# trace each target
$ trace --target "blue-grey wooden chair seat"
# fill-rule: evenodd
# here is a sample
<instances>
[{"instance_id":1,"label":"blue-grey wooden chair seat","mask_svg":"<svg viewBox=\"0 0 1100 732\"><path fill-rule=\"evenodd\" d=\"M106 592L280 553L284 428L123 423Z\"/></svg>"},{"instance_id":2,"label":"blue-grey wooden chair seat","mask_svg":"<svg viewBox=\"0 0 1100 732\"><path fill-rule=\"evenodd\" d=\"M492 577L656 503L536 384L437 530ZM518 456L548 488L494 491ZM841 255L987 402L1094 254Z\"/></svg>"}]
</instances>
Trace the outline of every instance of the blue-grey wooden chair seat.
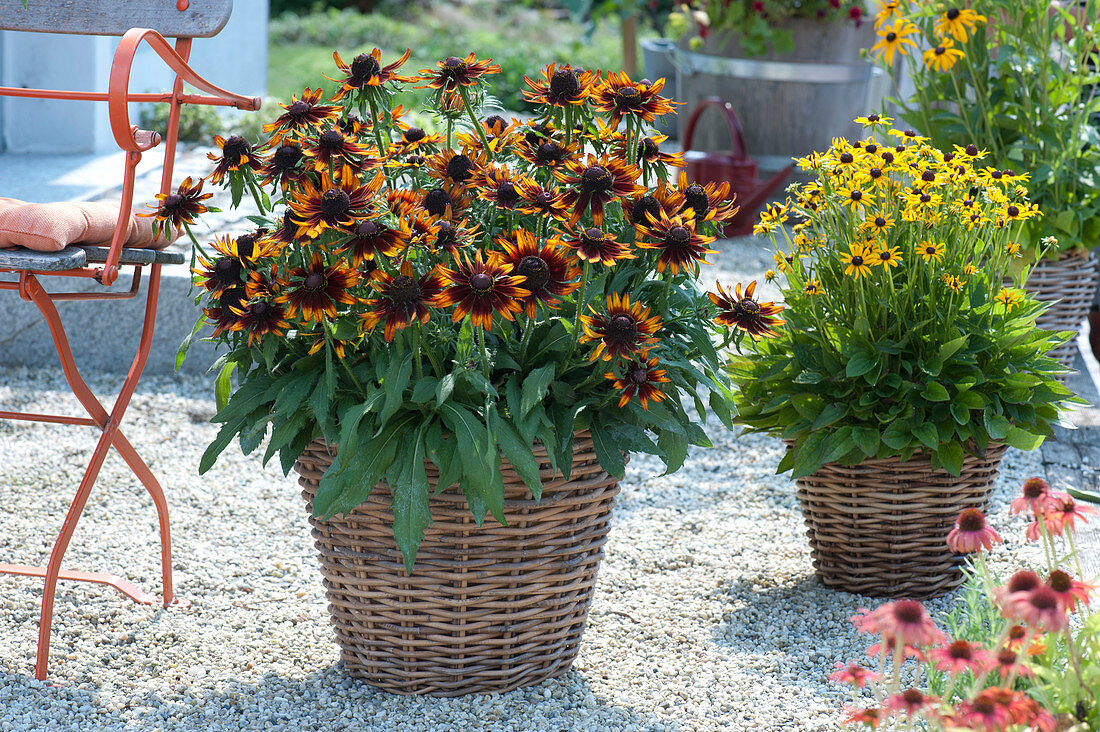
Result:
<instances>
[{"instance_id":1,"label":"blue-grey wooden chair seat","mask_svg":"<svg viewBox=\"0 0 1100 732\"><path fill-rule=\"evenodd\" d=\"M71 245L57 252L43 252L27 249L0 249L0 269L30 270L37 271L59 271L80 268L89 263L103 263L107 261L108 247ZM119 264L141 265L158 264L182 264L185 260L183 253L169 251L123 247Z\"/></svg>"}]
</instances>

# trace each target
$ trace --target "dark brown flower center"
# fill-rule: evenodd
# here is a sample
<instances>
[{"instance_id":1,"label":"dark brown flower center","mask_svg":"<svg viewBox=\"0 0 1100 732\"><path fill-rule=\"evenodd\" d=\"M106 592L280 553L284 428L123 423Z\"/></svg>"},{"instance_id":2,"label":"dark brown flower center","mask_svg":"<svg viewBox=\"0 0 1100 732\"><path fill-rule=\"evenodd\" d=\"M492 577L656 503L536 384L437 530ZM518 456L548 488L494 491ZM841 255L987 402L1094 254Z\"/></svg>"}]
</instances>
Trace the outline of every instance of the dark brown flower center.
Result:
<instances>
[{"instance_id":1,"label":"dark brown flower center","mask_svg":"<svg viewBox=\"0 0 1100 732\"><path fill-rule=\"evenodd\" d=\"M516 274L524 276L526 279L524 287L532 292L536 292L541 291L548 282L550 278L550 271L548 265L540 256L530 255L522 259L516 269Z\"/></svg>"},{"instance_id":2,"label":"dark brown flower center","mask_svg":"<svg viewBox=\"0 0 1100 732\"><path fill-rule=\"evenodd\" d=\"M889 43L893 43L897 38L897 34L892 31L885 36L885 40Z\"/></svg>"},{"instance_id":3,"label":"dark brown flower center","mask_svg":"<svg viewBox=\"0 0 1100 732\"><path fill-rule=\"evenodd\" d=\"M668 239L673 243L680 245L686 244L691 239L691 232L686 227L680 226L674 226L669 231Z\"/></svg>"},{"instance_id":4,"label":"dark brown flower center","mask_svg":"<svg viewBox=\"0 0 1100 732\"><path fill-rule=\"evenodd\" d=\"M1049 574L1048 584L1055 592L1062 593L1067 593L1072 589L1073 585L1072 577L1067 573L1061 570L1055 570Z\"/></svg>"},{"instance_id":5,"label":"dark brown flower center","mask_svg":"<svg viewBox=\"0 0 1100 732\"><path fill-rule=\"evenodd\" d=\"M249 308L251 314L254 318L261 319L267 318L271 314L272 309L269 303L262 300L252 304Z\"/></svg>"},{"instance_id":6,"label":"dark brown flower center","mask_svg":"<svg viewBox=\"0 0 1100 732\"><path fill-rule=\"evenodd\" d=\"M639 91L635 86L631 85L619 89L616 93L616 107L628 109L635 109L641 107L641 96Z\"/></svg>"},{"instance_id":7,"label":"dark brown flower center","mask_svg":"<svg viewBox=\"0 0 1100 732\"><path fill-rule=\"evenodd\" d=\"M498 115L491 115L484 120L484 124L491 133L498 136L507 126L507 121L502 117Z\"/></svg>"},{"instance_id":8,"label":"dark brown flower center","mask_svg":"<svg viewBox=\"0 0 1100 732\"><path fill-rule=\"evenodd\" d=\"M1017 652L1007 649L1001 649L997 655L997 660L1000 665L1006 666L1010 666L1016 663L1018 656Z\"/></svg>"},{"instance_id":9,"label":"dark brown flower center","mask_svg":"<svg viewBox=\"0 0 1100 732\"><path fill-rule=\"evenodd\" d=\"M356 115L349 115L348 117L340 121L340 129L347 134L355 134L357 128L362 126L362 119Z\"/></svg>"},{"instance_id":10,"label":"dark brown flower center","mask_svg":"<svg viewBox=\"0 0 1100 732\"><path fill-rule=\"evenodd\" d=\"M411 127L403 132L403 136L406 141L411 142L417 142L423 139L427 135L421 128L415 127Z\"/></svg>"},{"instance_id":11,"label":"dark brown flower center","mask_svg":"<svg viewBox=\"0 0 1100 732\"><path fill-rule=\"evenodd\" d=\"M845 152L840 155L840 162L843 164L849 164L854 161L854 157L851 153Z\"/></svg>"},{"instance_id":12,"label":"dark brown flower center","mask_svg":"<svg viewBox=\"0 0 1100 732\"><path fill-rule=\"evenodd\" d=\"M391 301L398 304L409 304L417 302L420 297L420 288L418 282L414 278L404 275L399 275L393 279L387 293Z\"/></svg>"},{"instance_id":13,"label":"dark brown flower center","mask_svg":"<svg viewBox=\"0 0 1100 732\"><path fill-rule=\"evenodd\" d=\"M978 532L983 530L986 526L986 522L983 514L979 511L975 509L966 509L960 515L958 519L958 526L961 531L966 532Z\"/></svg>"},{"instance_id":14,"label":"dark brown flower center","mask_svg":"<svg viewBox=\"0 0 1100 732\"><path fill-rule=\"evenodd\" d=\"M165 197L162 206L162 208L170 212L180 207L184 200L183 196L176 194L170 194Z\"/></svg>"},{"instance_id":15,"label":"dark brown flower center","mask_svg":"<svg viewBox=\"0 0 1100 732\"><path fill-rule=\"evenodd\" d=\"M910 600L901 600L896 603L894 609L895 618L900 622L906 624L917 624L922 622L924 618L924 612L922 606L918 602Z\"/></svg>"},{"instance_id":16,"label":"dark brown flower center","mask_svg":"<svg viewBox=\"0 0 1100 732\"><path fill-rule=\"evenodd\" d=\"M923 203L929 203L931 200L931 196L928 194L922 194L920 197L920 202Z\"/></svg>"},{"instance_id":17,"label":"dark brown flower center","mask_svg":"<svg viewBox=\"0 0 1100 732\"><path fill-rule=\"evenodd\" d=\"M886 226L887 222L883 217L876 217L874 222L875 226L881 228Z\"/></svg>"},{"instance_id":18,"label":"dark brown flower center","mask_svg":"<svg viewBox=\"0 0 1100 732\"><path fill-rule=\"evenodd\" d=\"M537 148L536 155L536 160L539 165L545 165L557 163L564 157L564 149L555 143L547 141L543 143Z\"/></svg>"},{"instance_id":19,"label":"dark brown flower center","mask_svg":"<svg viewBox=\"0 0 1100 732\"><path fill-rule=\"evenodd\" d=\"M445 214L447 207L453 203L451 198L447 192L441 188L437 187L432 189L425 195L424 204L425 209L431 216L440 216Z\"/></svg>"},{"instance_id":20,"label":"dark brown flower center","mask_svg":"<svg viewBox=\"0 0 1100 732\"><path fill-rule=\"evenodd\" d=\"M492 277L488 274L480 272L473 275L469 278L469 285L475 294L482 295L486 294L492 289L493 281Z\"/></svg>"},{"instance_id":21,"label":"dark brown flower center","mask_svg":"<svg viewBox=\"0 0 1100 732\"><path fill-rule=\"evenodd\" d=\"M421 167L427 163L426 158L421 155L415 154L410 156L406 159L406 163L411 166Z\"/></svg>"},{"instance_id":22,"label":"dark brown flower center","mask_svg":"<svg viewBox=\"0 0 1100 732\"><path fill-rule=\"evenodd\" d=\"M303 287L308 290L315 291L322 289L327 283L325 275L318 272L310 272L303 281Z\"/></svg>"},{"instance_id":23,"label":"dark brown flower center","mask_svg":"<svg viewBox=\"0 0 1100 732\"><path fill-rule=\"evenodd\" d=\"M536 147L548 138L550 130L544 125L538 125L528 129L524 134L524 140L529 147Z\"/></svg>"},{"instance_id":24,"label":"dark brown flower center","mask_svg":"<svg viewBox=\"0 0 1100 732\"><path fill-rule=\"evenodd\" d=\"M1020 210L1016 205L1011 205L1007 208L1007 212L1010 217L1014 217L1019 216Z\"/></svg>"},{"instance_id":25,"label":"dark brown flower center","mask_svg":"<svg viewBox=\"0 0 1100 732\"><path fill-rule=\"evenodd\" d=\"M635 224L647 224L648 220L647 215L659 220L661 209L660 203L654 196L647 194L636 201L633 206L631 213L631 221Z\"/></svg>"},{"instance_id":26,"label":"dark brown flower center","mask_svg":"<svg viewBox=\"0 0 1100 732\"><path fill-rule=\"evenodd\" d=\"M352 62L350 68L350 81L361 83L368 81L377 75L381 68L379 62L370 54L359 54Z\"/></svg>"},{"instance_id":27,"label":"dark brown flower center","mask_svg":"<svg viewBox=\"0 0 1100 732\"><path fill-rule=\"evenodd\" d=\"M888 150L883 152L881 156L883 160L886 164L892 164L895 159L894 153Z\"/></svg>"},{"instance_id":28,"label":"dark brown flower center","mask_svg":"<svg viewBox=\"0 0 1100 732\"><path fill-rule=\"evenodd\" d=\"M934 182L936 177L934 172L930 170L927 170L922 173L922 180L925 182Z\"/></svg>"},{"instance_id":29,"label":"dark brown flower center","mask_svg":"<svg viewBox=\"0 0 1100 732\"><path fill-rule=\"evenodd\" d=\"M278 148L275 153L273 159L274 166L277 170L282 171L290 170L295 167L302 157L302 152L297 146L291 145L283 145Z\"/></svg>"},{"instance_id":30,"label":"dark brown flower center","mask_svg":"<svg viewBox=\"0 0 1100 732\"><path fill-rule=\"evenodd\" d=\"M968 144L965 149L965 152L967 155L972 157L977 156L978 152L978 148L973 144Z\"/></svg>"},{"instance_id":31,"label":"dark brown flower center","mask_svg":"<svg viewBox=\"0 0 1100 732\"><path fill-rule=\"evenodd\" d=\"M350 207L351 202L350 197L347 192L340 188L331 188L323 192L320 204L320 208L324 216L330 219L334 219L347 213Z\"/></svg>"},{"instance_id":32,"label":"dark brown flower center","mask_svg":"<svg viewBox=\"0 0 1100 732\"><path fill-rule=\"evenodd\" d=\"M537 194L535 198L535 202L539 205L544 207L549 205L552 201L554 197L552 193L546 191L542 191Z\"/></svg>"},{"instance_id":33,"label":"dark brown flower center","mask_svg":"<svg viewBox=\"0 0 1100 732\"><path fill-rule=\"evenodd\" d=\"M734 310L740 314L752 316L758 314L760 311L760 307L758 303L750 298L743 298L734 305Z\"/></svg>"},{"instance_id":34,"label":"dark brown flower center","mask_svg":"<svg viewBox=\"0 0 1100 732\"><path fill-rule=\"evenodd\" d=\"M943 158L944 162L950 162L955 158L955 153L951 152L943 153Z\"/></svg>"},{"instance_id":35,"label":"dark brown flower center","mask_svg":"<svg viewBox=\"0 0 1100 732\"><path fill-rule=\"evenodd\" d=\"M549 85L550 93L553 98L564 100L569 100L574 99L580 94L580 87L577 77L571 69L560 69L555 71L551 78Z\"/></svg>"},{"instance_id":36,"label":"dark brown flower center","mask_svg":"<svg viewBox=\"0 0 1100 732\"><path fill-rule=\"evenodd\" d=\"M1010 593L1027 592L1034 590L1041 585L1041 581L1036 573L1025 570L1016 573L1012 576L1006 586L1006 590Z\"/></svg>"},{"instance_id":37,"label":"dark brown flower center","mask_svg":"<svg viewBox=\"0 0 1100 732\"><path fill-rule=\"evenodd\" d=\"M508 181L504 181L497 186L496 193L498 204L507 208L512 208L519 202L520 196L513 183Z\"/></svg>"},{"instance_id":38,"label":"dark brown flower center","mask_svg":"<svg viewBox=\"0 0 1100 732\"><path fill-rule=\"evenodd\" d=\"M656 157L660 152L658 144L651 138L647 137L642 140L639 144L638 155L639 159L650 159Z\"/></svg>"},{"instance_id":39,"label":"dark brown flower center","mask_svg":"<svg viewBox=\"0 0 1100 732\"><path fill-rule=\"evenodd\" d=\"M632 382L639 385L647 383L649 377L648 370L640 365L631 370L629 375Z\"/></svg>"},{"instance_id":40,"label":"dark brown flower center","mask_svg":"<svg viewBox=\"0 0 1100 732\"><path fill-rule=\"evenodd\" d=\"M220 283L231 283L239 280L242 269L242 265L237 259L229 257L220 257L214 264L213 270L216 278Z\"/></svg>"},{"instance_id":41,"label":"dark brown flower center","mask_svg":"<svg viewBox=\"0 0 1100 732\"><path fill-rule=\"evenodd\" d=\"M313 105L303 100L295 100L287 109L287 114L292 117L303 117L312 110Z\"/></svg>"},{"instance_id":42,"label":"dark brown flower center","mask_svg":"<svg viewBox=\"0 0 1100 732\"><path fill-rule=\"evenodd\" d=\"M857 189L851 191L850 196L851 201L860 201L863 195L862 191Z\"/></svg>"},{"instance_id":43,"label":"dark brown flower center","mask_svg":"<svg viewBox=\"0 0 1100 732\"><path fill-rule=\"evenodd\" d=\"M597 165L586 168L582 175L582 186L588 193L597 193L609 191L612 186L612 176L609 170L599 165Z\"/></svg>"},{"instance_id":44,"label":"dark brown flower center","mask_svg":"<svg viewBox=\"0 0 1100 732\"><path fill-rule=\"evenodd\" d=\"M331 149L339 149L345 141L345 137L341 131L335 129L331 129L321 134L318 140L320 147Z\"/></svg>"},{"instance_id":45,"label":"dark brown flower center","mask_svg":"<svg viewBox=\"0 0 1100 732\"><path fill-rule=\"evenodd\" d=\"M456 181L463 182L472 176L473 164L468 156L459 154L451 158L446 167L446 172L447 176Z\"/></svg>"},{"instance_id":46,"label":"dark brown flower center","mask_svg":"<svg viewBox=\"0 0 1100 732\"><path fill-rule=\"evenodd\" d=\"M445 77L455 78L461 75L466 71L467 67L466 63L461 59L452 56L445 59L440 73Z\"/></svg>"},{"instance_id":47,"label":"dark brown flower center","mask_svg":"<svg viewBox=\"0 0 1100 732\"><path fill-rule=\"evenodd\" d=\"M624 314L619 314L612 317L609 322L606 333L609 340L620 342L631 342L633 339L637 330L636 322L631 316Z\"/></svg>"},{"instance_id":48,"label":"dark brown flower center","mask_svg":"<svg viewBox=\"0 0 1100 732\"><path fill-rule=\"evenodd\" d=\"M948 655L953 659L962 660L969 660L973 658L973 649L970 643L964 640L957 640L950 645L947 650Z\"/></svg>"},{"instance_id":49,"label":"dark brown flower center","mask_svg":"<svg viewBox=\"0 0 1100 732\"><path fill-rule=\"evenodd\" d=\"M356 235L362 238L369 239L377 236L380 232L379 226L373 221L367 221L359 224L356 229Z\"/></svg>"},{"instance_id":50,"label":"dark brown flower center","mask_svg":"<svg viewBox=\"0 0 1100 732\"><path fill-rule=\"evenodd\" d=\"M1040 479L1029 479L1023 486L1023 493L1024 497L1030 500L1036 499L1044 496L1047 491L1047 485Z\"/></svg>"},{"instance_id":51,"label":"dark brown flower center","mask_svg":"<svg viewBox=\"0 0 1100 732\"><path fill-rule=\"evenodd\" d=\"M943 55L947 49L943 46L941 45L934 48L934 52L936 56Z\"/></svg>"},{"instance_id":52,"label":"dark brown flower center","mask_svg":"<svg viewBox=\"0 0 1100 732\"><path fill-rule=\"evenodd\" d=\"M878 146L872 143L868 143L864 148L868 153L873 154L878 151Z\"/></svg>"},{"instance_id":53,"label":"dark brown flower center","mask_svg":"<svg viewBox=\"0 0 1100 732\"><path fill-rule=\"evenodd\" d=\"M235 240L235 246L238 257L242 259L249 259L253 256L255 249L255 244L257 236L253 234L243 234Z\"/></svg>"},{"instance_id":54,"label":"dark brown flower center","mask_svg":"<svg viewBox=\"0 0 1100 732\"><path fill-rule=\"evenodd\" d=\"M1041 586L1031 592L1029 600L1032 607L1041 611L1047 611L1054 610L1059 607L1059 598L1052 589Z\"/></svg>"},{"instance_id":55,"label":"dark brown flower center","mask_svg":"<svg viewBox=\"0 0 1100 732\"><path fill-rule=\"evenodd\" d=\"M960 15L960 10L957 8L950 8L946 13L947 19L953 21L957 19Z\"/></svg>"},{"instance_id":56,"label":"dark brown flower center","mask_svg":"<svg viewBox=\"0 0 1100 732\"><path fill-rule=\"evenodd\" d=\"M243 306L246 301L246 292L244 288L238 285L225 289L219 299L219 305L223 308L233 307L239 309L243 309Z\"/></svg>"},{"instance_id":57,"label":"dark brown flower center","mask_svg":"<svg viewBox=\"0 0 1100 732\"><path fill-rule=\"evenodd\" d=\"M863 266L864 262L863 257L857 255L851 257L851 264L857 267Z\"/></svg>"},{"instance_id":58,"label":"dark brown flower center","mask_svg":"<svg viewBox=\"0 0 1100 732\"><path fill-rule=\"evenodd\" d=\"M242 137L235 135L228 138L225 142L222 149L222 156L225 161L234 166L239 165L243 156L247 155L251 150L251 145Z\"/></svg>"},{"instance_id":59,"label":"dark brown flower center","mask_svg":"<svg viewBox=\"0 0 1100 732\"><path fill-rule=\"evenodd\" d=\"M594 228L589 228L582 232L581 238L582 243L592 245L599 245L603 243L604 239L604 234L600 229Z\"/></svg>"}]
</instances>

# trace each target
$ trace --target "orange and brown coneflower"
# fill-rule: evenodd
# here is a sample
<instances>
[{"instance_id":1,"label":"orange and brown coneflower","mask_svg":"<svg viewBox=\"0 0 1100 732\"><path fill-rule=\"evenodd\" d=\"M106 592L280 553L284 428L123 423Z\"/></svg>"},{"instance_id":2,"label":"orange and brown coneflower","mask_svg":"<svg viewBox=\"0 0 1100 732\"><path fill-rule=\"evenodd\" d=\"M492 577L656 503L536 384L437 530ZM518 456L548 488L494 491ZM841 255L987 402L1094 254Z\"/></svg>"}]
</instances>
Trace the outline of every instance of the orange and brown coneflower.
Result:
<instances>
[{"instance_id":1,"label":"orange and brown coneflower","mask_svg":"<svg viewBox=\"0 0 1100 732\"><path fill-rule=\"evenodd\" d=\"M622 392L618 404L620 408L625 406L637 394L643 410L648 410L649 401L658 402L664 399L665 395L656 384L670 382L665 370L656 368L658 361L657 357L649 357L648 353L642 353L637 360L632 360L623 367L621 376L617 376L611 372L605 374L605 378L613 380L613 386Z\"/></svg>"},{"instance_id":2,"label":"orange and brown coneflower","mask_svg":"<svg viewBox=\"0 0 1100 732\"><path fill-rule=\"evenodd\" d=\"M655 83L633 82L625 72L618 74L612 72L592 90L592 108L609 115L609 128L617 128L624 116L631 116L651 123L657 117L673 111L673 103L669 99L658 96L664 85L664 79L658 79Z\"/></svg>"},{"instance_id":3,"label":"orange and brown coneflower","mask_svg":"<svg viewBox=\"0 0 1100 732\"><path fill-rule=\"evenodd\" d=\"M567 161L563 169L554 170L554 176L566 186L562 202L573 209L569 222L575 225L586 211L590 211L596 226L602 226L604 206L617 197L627 197L635 195L643 190L636 182L639 176L638 168L607 156L598 158L590 152L585 162L579 159Z\"/></svg>"},{"instance_id":4,"label":"orange and brown coneflower","mask_svg":"<svg viewBox=\"0 0 1100 732\"><path fill-rule=\"evenodd\" d=\"M369 53L358 54L350 63L345 62L336 51L332 54L335 62L343 75L340 79L329 79L341 84L331 101L338 101L348 94L366 87L377 87L391 81L406 82L413 81L415 77L400 76L396 72L407 60L411 54L411 48L407 50L396 62L382 66L380 49L375 48Z\"/></svg>"},{"instance_id":5,"label":"orange and brown coneflower","mask_svg":"<svg viewBox=\"0 0 1100 732\"><path fill-rule=\"evenodd\" d=\"M456 323L470 314L474 326L491 329L494 313L510 321L514 320L515 313L522 311L522 303L531 293L521 286L525 277L514 274L511 264L492 260L485 262L482 251L477 251L474 261L462 253L457 253L455 269L442 268L439 275L446 287L436 299L436 306L441 307L455 306L452 318Z\"/></svg>"},{"instance_id":6,"label":"orange and brown coneflower","mask_svg":"<svg viewBox=\"0 0 1100 732\"><path fill-rule=\"evenodd\" d=\"M296 318L301 311L301 319L307 322L320 322L326 317L334 318L337 314L337 305L350 305L356 302L355 296L348 291L360 281L358 272L339 263L327 266L319 252L313 252L308 268L291 268L288 273L287 280L277 301L286 303L287 318Z\"/></svg>"},{"instance_id":7,"label":"orange and brown coneflower","mask_svg":"<svg viewBox=\"0 0 1100 732\"><path fill-rule=\"evenodd\" d=\"M563 107L570 104L575 105L583 104L599 80L599 75L595 72L573 67L567 64L559 66L552 63L542 70L540 79L534 79L524 76L524 82L531 89L522 91L526 100L534 104L545 104L556 107Z\"/></svg>"},{"instance_id":8,"label":"orange and brown coneflower","mask_svg":"<svg viewBox=\"0 0 1100 732\"><path fill-rule=\"evenodd\" d=\"M782 325L785 321L775 316L785 308L772 302L758 302L753 297L757 281L752 281L742 294L740 282L736 285L734 294L724 290L721 284L716 283L717 294L707 292L708 297L719 309L719 314L714 318L714 322L729 327L735 327L748 333L754 337L773 337L778 334L773 330L777 326Z\"/></svg>"},{"instance_id":9,"label":"orange and brown coneflower","mask_svg":"<svg viewBox=\"0 0 1100 732\"><path fill-rule=\"evenodd\" d=\"M323 172L319 183L315 185L308 179L302 181L301 189L293 192L289 204L299 228L297 236L314 239L327 229L347 228L354 225L357 217L363 214L384 181L384 175L380 170L366 185L361 185L358 177L349 166L345 166L337 176L330 178L327 171Z\"/></svg>"},{"instance_id":10,"label":"orange and brown coneflower","mask_svg":"<svg viewBox=\"0 0 1100 732\"><path fill-rule=\"evenodd\" d=\"M235 135L226 138L216 135L213 140L219 149L220 154L208 153L208 158L216 163L215 169L206 177L214 184L220 184L228 173L240 171L242 168L253 171L259 170L262 164L260 158L255 153L251 144L241 136Z\"/></svg>"},{"instance_id":11,"label":"orange and brown coneflower","mask_svg":"<svg viewBox=\"0 0 1100 732\"><path fill-rule=\"evenodd\" d=\"M553 240L555 244L574 251L580 260L592 263L601 263L607 266L612 266L620 260L636 258L627 244L617 241L613 234L596 227L579 227L570 238L557 238Z\"/></svg>"},{"instance_id":12,"label":"orange and brown coneflower","mask_svg":"<svg viewBox=\"0 0 1100 732\"><path fill-rule=\"evenodd\" d=\"M387 342L392 341L397 330L403 329L415 321L426 323L430 316L429 308L434 306L436 297L441 293L441 282L434 268L420 278L416 277L411 264L407 260L396 277L377 269L371 276L371 285L377 296L365 302L370 309L360 316L365 331L373 330L380 322L384 322L384 337Z\"/></svg>"},{"instance_id":13,"label":"orange and brown coneflower","mask_svg":"<svg viewBox=\"0 0 1100 732\"><path fill-rule=\"evenodd\" d=\"M571 263L561 248L550 242L540 245L533 233L520 229L514 233L514 240L507 237L497 237L496 242L503 251L491 252L490 257L512 266L512 274L525 277L521 285L530 293L521 301L528 317L534 319L539 302L549 309L561 304L560 298L565 297L580 287L580 270Z\"/></svg>"},{"instance_id":14,"label":"orange and brown coneflower","mask_svg":"<svg viewBox=\"0 0 1100 732\"><path fill-rule=\"evenodd\" d=\"M497 73L501 73L501 66L492 63L492 59L477 60L475 53L471 53L463 59L453 56L437 62L437 69L420 69L421 78L415 80L427 83L414 88L429 88L444 92L455 92L461 87L469 87L478 83L478 79L484 75Z\"/></svg>"},{"instance_id":15,"label":"orange and brown coneflower","mask_svg":"<svg viewBox=\"0 0 1100 732\"><path fill-rule=\"evenodd\" d=\"M273 121L263 126L263 131L271 135L270 146L277 146L286 136L293 136L315 128L327 120L332 120L338 117L340 108L335 105L319 104L323 92L322 88L312 89L307 87L300 98L292 96L291 104L279 104L284 112Z\"/></svg>"},{"instance_id":16,"label":"orange and brown coneflower","mask_svg":"<svg viewBox=\"0 0 1100 732\"><path fill-rule=\"evenodd\" d=\"M180 184L175 193L163 194L159 193L154 197L161 203L151 212L137 214L141 217L154 217L153 227L154 237L168 227L177 232L184 224L192 225L195 217L209 210L202 202L213 197L213 193L202 193L203 179L199 179L197 185L189 175Z\"/></svg>"},{"instance_id":17,"label":"orange and brown coneflower","mask_svg":"<svg viewBox=\"0 0 1100 732\"><path fill-rule=\"evenodd\" d=\"M659 250L656 267L658 273L670 269L674 275L683 267L697 274L699 262L707 263L704 258L707 254L716 252L706 247L716 239L711 236L705 236L697 232L693 210L687 209L683 214L670 217L661 210L657 218L649 217L646 225L636 225L636 231L640 237L637 242L638 248Z\"/></svg>"},{"instance_id":18,"label":"orange and brown coneflower","mask_svg":"<svg viewBox=\"0 0 1100 732\"><path fill-rule=\"evenodd\" d=\"M610 360L616 357L630 358L635 354L647 352L658 342L654 335L661 327L660 316L650 314L650 309L637 300L632 306L629 296L613 293L606 298L606 316L589 306L591 315L581 315L580 319L583 329L582 342L599 342L589 360Z\"/></svg>"}]
</instances>

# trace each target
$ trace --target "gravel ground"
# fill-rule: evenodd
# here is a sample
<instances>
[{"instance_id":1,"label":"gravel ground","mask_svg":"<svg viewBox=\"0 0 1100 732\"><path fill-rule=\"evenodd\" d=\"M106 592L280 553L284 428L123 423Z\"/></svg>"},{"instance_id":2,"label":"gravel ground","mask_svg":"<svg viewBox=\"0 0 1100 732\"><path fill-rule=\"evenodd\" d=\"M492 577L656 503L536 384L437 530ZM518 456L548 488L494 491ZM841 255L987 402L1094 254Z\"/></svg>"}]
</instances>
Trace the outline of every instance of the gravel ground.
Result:
<instances>
[{"instance_id":1,"label":"gravel ground","mask_svg":"<svg viewBox=\"0 0 1100 732\"><path fill-rule=\"evenodd\" d=\"M868 598L822 589L815 581L791 480L772 474L783 450L777 441L709 426L715 449L693 449L682 471L661 478L659 460L638 455L628 468L579 661L566 676L508 694L446 700L390 696L347 678L339 667L303 506L294 480L231 451L203 478L195 474L200 454L213 436L211 386L200 378L147 378L134 398L125 430L165 485L173 513L177 585L192 607L164 610L131 604L110 588L72 583L59 584L49 685L32 680L40 582L0 576L0 730L552 730L835 730L849 695L825 679L835 662L860 657L867 643L847 621L856 609L876 603ZM1 557L8 562L43 563L94 438L90 430L0 421ZM150 589L159 587L156 524L150 501L117 456L110 455L65 562L68 567L117 571ZM77 403L48 372L0 369L0 403L4 409L77 412ZM994 522L1011 544L994 554L1001 567L1033 549L1019 545L1023 522L1007 515L1007 504L1023 480L1042 471L1038 454L1008 451L994 499ZM772 258L756 244L723 242L717 260L757 277ZM749 279L717 266L712 273L724 282ZM118 382L96 378L92 389L108 395Z\"/></svg>"}]
</instances>

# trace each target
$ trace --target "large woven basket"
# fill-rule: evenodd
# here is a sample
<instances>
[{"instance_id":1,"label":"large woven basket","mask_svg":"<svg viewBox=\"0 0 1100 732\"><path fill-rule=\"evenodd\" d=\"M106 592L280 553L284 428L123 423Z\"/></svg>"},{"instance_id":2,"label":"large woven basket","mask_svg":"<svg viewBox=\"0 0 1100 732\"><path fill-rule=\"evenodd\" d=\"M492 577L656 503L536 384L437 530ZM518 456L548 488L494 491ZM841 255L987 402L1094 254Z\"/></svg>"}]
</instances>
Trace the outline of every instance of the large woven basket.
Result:
<instances>
[{"instance_id":1,"label":"large woven basket","mask_svg":"<svg viewBox=\"0 0 1100 732\"><path fill-rule=\"evenodd\" d=\"M505 459L502 471L508 527L499 525L490 515L478 529L460 490L453 486L430 499L433 522L420 546L412 576L407 573L392 534L391 492L384 481L373 488L369 500L348 515L321 522L310 516L336 637L347 672L392 693L446 696L507 691L565 673L577 655L618 485L598 464L590 434L577 433L570 481L552 472L544 447L533 452L542 469L543 495L538 503ZM310 445L295 466L309 511L321 477L334 458L320 439ZM429 462L429 477L434 490L437 474Z\"/></svg>"},{"instance_id":2,"label":"large woven basket","mask_svg":"<svg viewBox=\"0 0 1100 732\"><path fill-rule=\"evenodd\" d=\"M945 539L961 510L974 507L985 511L1005 448L1002 444L991 445L984 456L965 455L961 476L953 476L941 469L932 471L929 456L915 456L906 462L896 458L866 460L857 466L825 465L814 474L796 480L817 576L828 587L871 596L923 598L941 595L961 584L961 557L948 550Z\"/></svg>"},{"instance_id":3,"label":"large woven basket","mask_svg":"<svg viewBox=\"0 0 1100 732\"><path fill-rule=\"evenodd\" d=\"M1056 331L1079 330L1091 307L1100 277L1096 259L1077 253L1065 253L1058 260L1041 259L1031 271L1026 287L1039 301L1053 303L1049 309L1037 319L1036 325L1041 329ZM1075 361L1078 348L1076 340L1073 339L1051 351L1049 355L1071 369Z\"/></svg>"}]
</instances>

